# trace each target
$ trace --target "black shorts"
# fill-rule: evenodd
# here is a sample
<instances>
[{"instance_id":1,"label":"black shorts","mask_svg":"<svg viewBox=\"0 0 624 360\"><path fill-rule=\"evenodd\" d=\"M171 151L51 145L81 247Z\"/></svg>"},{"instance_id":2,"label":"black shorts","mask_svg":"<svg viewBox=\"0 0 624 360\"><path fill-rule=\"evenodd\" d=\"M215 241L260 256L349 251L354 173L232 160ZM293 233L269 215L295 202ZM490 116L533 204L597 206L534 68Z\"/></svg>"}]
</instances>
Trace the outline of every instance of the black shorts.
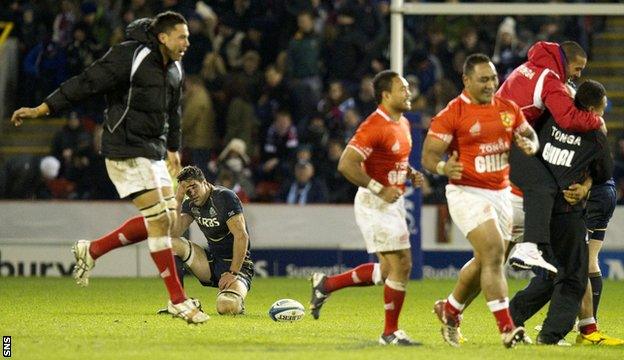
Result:
<instances>
[{"instance_id":1,"label":"black shorts","mask_svg":"<svg viewBox=\"0 0 624 360\"><path fill-rule=\"evenodd\" d=\"M585 217L588 230L590 233L590 239L597 240L603 240L609 222L614 212L616 204L616 192L615 187L608 185L601 185L592 187L586 204L585 213Z\"/></svg>"},{"instance_id":2,"label":"black shorts","mask_svg":"<svg viewBox=\"0 0 624 360\"><path fill-rule=\"evenodd\" d=\"M231 262L232 260L214 256L212 252L207 249L204 249L206 256L208 260L211 273L211 277L210 282L200 282L203 286L218 287L221 275L222 274L230 270ZM251 287L251 283L254 275L254 266L252 261L248 258L244 260L244 261L238 276L239 279L244 283L248 291Z\"/></svg>"}]
</instances>

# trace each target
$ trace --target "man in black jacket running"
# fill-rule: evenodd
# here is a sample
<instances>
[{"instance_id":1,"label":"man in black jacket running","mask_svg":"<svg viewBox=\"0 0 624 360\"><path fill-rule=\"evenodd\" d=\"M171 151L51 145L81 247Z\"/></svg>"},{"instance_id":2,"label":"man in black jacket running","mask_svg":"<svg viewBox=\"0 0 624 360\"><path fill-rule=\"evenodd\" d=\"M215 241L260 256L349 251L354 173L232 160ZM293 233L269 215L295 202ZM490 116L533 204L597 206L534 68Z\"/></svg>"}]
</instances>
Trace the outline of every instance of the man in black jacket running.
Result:
<instances>
[{"instance_id":1,"label":"man in black jacket running","mask_svg":"<svg viewBox=\"0 0 624 360\"><path fill-rule=\"evenodd\" d=\"M171 247L170 231L176 219L176 202L171 178L164 160L166 156L174 173L179 172L180 164L178 150L180 146L180 100L183 76L180 60L189 46L187 22L183 16L174 12L164 12L151 19L140 19L129 25L126 31L127 41L114 46L101 58L80 74L66 81L36 108L20 108L14 112L11 120L17 127L26 119L32 119L60 112L83 100L96 95L105 95L107 102L102 140L102 153L106 160L107 171L121 198L130 198L145 220L147 227L147 239L151 255L166 285L172 306L177 311L176 315L191 323L200 323L209 319L186 295L178 279ZM78 284L84 286L88 285L89 274L95 263L95 259L113 248L130 244L134 238L120 236L109 240L109 244L92 245L90 241L80 240L71 248L76 260L74 276Z\"/></svg>"}]
</instances>

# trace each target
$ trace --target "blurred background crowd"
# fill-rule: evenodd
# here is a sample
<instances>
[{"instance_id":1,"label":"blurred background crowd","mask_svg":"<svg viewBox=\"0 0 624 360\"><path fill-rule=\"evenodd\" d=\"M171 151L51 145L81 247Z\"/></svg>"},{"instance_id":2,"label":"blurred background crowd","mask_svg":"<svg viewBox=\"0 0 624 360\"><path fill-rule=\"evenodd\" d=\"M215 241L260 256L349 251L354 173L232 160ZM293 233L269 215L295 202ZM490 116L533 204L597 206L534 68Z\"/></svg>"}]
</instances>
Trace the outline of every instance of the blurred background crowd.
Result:
<instances>
[{"instance_id":1,"label":"blurred background crowd","mask_svg":"<svg viewBox=\"0 0 624 360\"><path fill-rule=\"evenodd\" d=\"M337 172L337 163L345 145L359 125L376 107L371 80L376 72L389 68L389 1L379 0L144 0L34 1L0 1L0 20L13 22L15 27L11 35L19 40L19 74L17 106L36 106L63 81L79 73L105 53L109 47L124 40L124 28L134 20L168 10L180 12L188 18L191 46L182 60L186 76L182 123L183 139L183 163L199 165L211 181L234 189L244 201L279 202L295 204L352 202L356 189ZM412 87L412 111L407 115L415 132L415 145L423 138L431 118L457 95L462 87L461 68L466 55L477 52L488 54L497 66L502 82L510 71L525 60L528 47L537 40L559 41L576 40L590 51L593 34L602 28L604 19L592 17L407 16L404 21L405 75ZM116 193L106 176L97 141L105 105L98 97L63 115L67 123L54 135L49 156L5 158L2 170L4 198L23 198L115 199ZM429 174L422 194L426 203L443 203L445 179ZM614 146L615 158L621 163L624 158L624 138Z\"/></svg>"}]
</instances>

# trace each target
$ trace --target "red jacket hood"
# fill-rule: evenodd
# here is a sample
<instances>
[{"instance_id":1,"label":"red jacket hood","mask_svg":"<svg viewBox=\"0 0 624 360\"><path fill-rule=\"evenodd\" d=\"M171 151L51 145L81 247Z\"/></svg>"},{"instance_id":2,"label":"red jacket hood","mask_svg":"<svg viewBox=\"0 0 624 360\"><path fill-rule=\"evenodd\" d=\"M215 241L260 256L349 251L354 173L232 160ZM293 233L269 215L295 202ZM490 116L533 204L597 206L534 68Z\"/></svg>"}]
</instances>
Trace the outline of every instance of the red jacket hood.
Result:
<instances>
[{"instance_id":1,"label":"red jacket hood","mask_svg":"<svg viewBox=\"0 0 624 360\"><path fill-rule=\"evenodd\" d=\"M550 42L539 41L530 48L528 54L528 62L535 66L542 68L547 68L555 72L563 83L565 83L567 78L566 69L566 61L559 44Z\"/></svg>"}]
</instances>

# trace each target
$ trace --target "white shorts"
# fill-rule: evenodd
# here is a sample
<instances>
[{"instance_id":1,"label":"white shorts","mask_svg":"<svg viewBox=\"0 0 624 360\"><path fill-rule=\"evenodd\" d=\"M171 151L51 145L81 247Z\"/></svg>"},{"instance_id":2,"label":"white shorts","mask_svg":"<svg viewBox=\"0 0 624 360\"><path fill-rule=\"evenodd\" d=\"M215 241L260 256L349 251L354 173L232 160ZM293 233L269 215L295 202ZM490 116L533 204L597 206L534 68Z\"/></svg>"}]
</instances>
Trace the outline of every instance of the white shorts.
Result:
<instances>
[{"instance_id":1,"label":"white shorts","mask_svg":"<svg viewBox=\"0 0 624 360\"><path fill-rule=\"evenodd\" d=\"M142 191L165 187L172 187L173 184L164 160L154 160L141 157L137 158L133 158L117 160L105 159L106 168L109 176L118 191L120 198L124 198L134 193Z\"/></svg>"},{"instance_id":2,"label":"white shorts","mask_svg":"<svg viewBox=\"0 0 624 360\"><path fill-rule=\"evenodd\" d=\"M524 218L525 216L523 208L523 198L515 194L511 193L510 198L513 210L513 219L512 236L511 241L518 243L523 242L524 228Z\"/></svg>"},{"instance_id":3,"label":"white shorts","mask_svg":"<svg viewBox=\"0 0 624 360\"><path fill-rule=\"evenodd\" d=\"M355 218L358 226L365 240L368 253L386 252L406 249L410 249L409 232L407 227L406 212L404 205L404 198L401 196L395 203L388 203L367 189L360 187L356 195L354 203Z\"/></svg>"},{"instance_id":4,"label":"white shorts","mask_svg":"<svg viewBox=\"0 0 624 360\"><path fill-rule=\"evenodd\" d=\"M463 234L465 236L480 225L489 220L494 219L501 234L503 240L511 240L512 220L513 217L510 199L510 188L499 190L491 190L468 186L454 185L450 184L446 186L446 195L450 214L454 222Z\"/></svg>"}]
</instances>

